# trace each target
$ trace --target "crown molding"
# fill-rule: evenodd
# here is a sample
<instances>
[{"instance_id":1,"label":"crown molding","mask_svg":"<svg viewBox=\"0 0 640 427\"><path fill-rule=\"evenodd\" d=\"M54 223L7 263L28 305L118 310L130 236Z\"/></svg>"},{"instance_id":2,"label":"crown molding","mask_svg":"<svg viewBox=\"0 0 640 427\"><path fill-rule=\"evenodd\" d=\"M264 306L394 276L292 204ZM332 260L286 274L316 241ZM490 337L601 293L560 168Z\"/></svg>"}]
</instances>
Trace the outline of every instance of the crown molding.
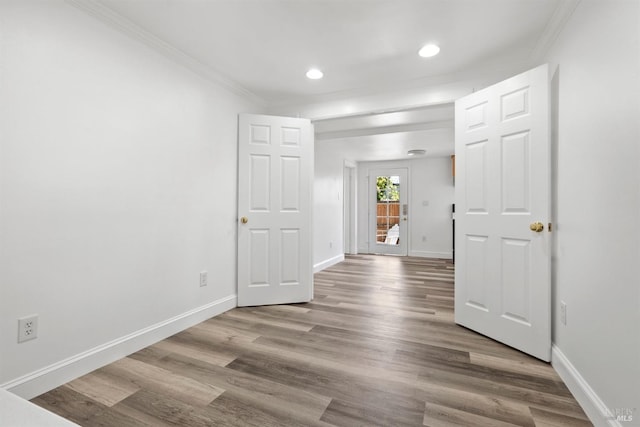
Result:
<instances>
[{"instance_id":1,"label":"crown molding","mask_svg":"<svg viewBox=\"0 0 640 427\"><path fill-rule=\"evenodd\" d=\"M244 87L224 75L210 66L203 63L197 59L138 26L134 23L96 0L64 0L70 5L98 19L113 28L143 43L169 59L185 67L211 82L220 86L249 101L262 106L266 106L266 101Z\"/></svg>"},{"instance_id":2,"label":"crown molding","mask_svg":"<svg viewBox=\"0 0 640 427\"><path fill-rule=\"evenodd\" d=\"M561 0L546 26L542 34L538 39L536 45L532 51L530 57L532 64L536 64L540 63L560 34L581 0Z\"/></svg>"}]
</instances>

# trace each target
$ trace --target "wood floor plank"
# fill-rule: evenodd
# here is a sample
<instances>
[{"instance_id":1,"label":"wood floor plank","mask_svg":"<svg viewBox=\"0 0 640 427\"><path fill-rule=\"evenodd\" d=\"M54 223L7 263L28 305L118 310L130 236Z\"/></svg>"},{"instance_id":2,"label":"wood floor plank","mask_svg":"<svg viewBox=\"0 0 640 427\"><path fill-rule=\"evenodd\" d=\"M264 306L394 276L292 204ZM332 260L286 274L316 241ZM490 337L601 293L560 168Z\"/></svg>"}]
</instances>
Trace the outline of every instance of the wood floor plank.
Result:
<instances>
[{"instance_id":1,"label":"wood floor plank","mask_svg":"<svg viewBox=\"0 0 640 427\"><path fill-rule=\"evenodd\" d=\"M93 427L146 427L152 425L160 427L164 425L169 425L154 417L140 417L140 413L135 417L129 416L115 408L111 408L107 411L101 411L92 416L84 423L81 425L89 425Z\"/></svg>"},{"instance_id":2,"label":"wood floor plank","mask_svg":"<svg viewBox=\"0 0 640 427\"><path fill-rule=\"evenodd\" d=\"M239 308L229 312L225 313L226 316L231 318L246 319L244 320L259 318L261 323L299 331L309 331L313 326L313 324L303 322L295 318L282 316L287 320L284 320L277 315L264 308L257 308L249 307L247 308Z\"/></svg>"},{"instance_id":3,"label":"wood floor plank","mask_svg":"<svg viewBox=\"0 0 640 427\"><path fill-rule=\"evenodd\" d=\"M170 354L175 353L180 354L201 360L215 365L224 366L234 360L236 356L214 349L209 345L203 346L196 342L184 340L177 338L172 339L167 339L153 345L154 347L159 349L164 350Z\"/></svg>"},{"instance_id":4,"label":"wood floor plank","mask_svg":"<svg viewBox=\"0 0 640 427\"><path fill-rule=\"evenodd\" d=\"M278 427L282 426L301 427L323 427L328 425L328 424L301 414L288 411L287 408L281 405L277 407L265 405L260 402L255 402L251 405L247 405L243 395L236 395L232 392L226 392L207 407L206 413L213 419L222 421L220 425L229 426L245 427L249 426L258 427Z\"/></svg>"},{"instance_id":5,"label":"wood floor plank","mask_svg":"<svg viewBox=\"0 0 640 427\"><path fill-rule=\"evenodd\" d=\"M318 420L330 402L331 398L305 389L301 389L262 377L249 374L235 370L220 367L176 354L159 361L162 367L185 376L189 376L207 384L211 384L244 397L246 404L254 405L258 403L272 407L282 406L286 411L294 412L309 418Z\"/></svg>"},{"instance_id":6,"label":"wood floor plank","mask_svg":"<svg viewBox=\"0 0 640 427\"><path fill-rule=\"evenodd\" d=\"M126 357L100 369L105 375L113 376L118 381L129 380L131 384L143 389L166 395L193 405L205 406L223 393L224 389L208 384L204 384L191 378L176 374L160 367L139 361L130 357Z\"/></svg>"},{"instance_id":7,"label":"wood floor plank","mask_svg":"<svg viewBox=\"0 0 640 427\"><path fill-rule=\"evenodd\" d=\"M88 422L93 416L108 408L108 407L72 389L65 385L63 385L31 400L31 402L44 408L58 415L82 426L89 425Z\"/></svg>"},{"instance_id":8,"label":"wood floor plank","mask_svg":"<svg viewBox=\"0 0 640 427\"><path fill-rule=\"evenodd\" d=\"M423 420L423 425L429 427L475 426L494 427L513 427L517 426L521 427L525 425L533 425L531 420L531 424L516 424L508 423L494 419L481 416L449 407L441 406L430 402L426 402Z\"/></svg>"},{"instance_id":9,"label":"wood floor plank","mask_svg":"<svg viewBox=\"0 0 640 427\"><path fill-rule=\"evenodd\" d=\"M164 393L158 393L148 389L144 389L135 393L114 406L114 410L141 423L151 426L174 426L207 427L211 425L211 421L203 412L201 407L199 411L193 406L181 400L177 400Z\"/></svg>"},{"instance_id":10,"label":"wood floor plank","mask_svg":"<svg viewBox=\"0 0 640 427\"><path fill-rule=\"evenodd\" d=\"M558 376L554 369L547 363L540 361L532 360L527 362L520 360L511 360L488 355L471 352L469 355L471 364L478 365L498 369L505 371L517 372L525 372L530 375L539 376L557 381Z\"/></svg>"},{"instance_id":11,"label":"wood floor plank","mask_svg":"<svg viewBox=\"0 0 640 427\"><path fill-rule=\"evenodd\" d=\"M419 386L420 391L415 395L429 404L437 405L436 410L446 412L447 408L458 417L462 412L501 422L523 426L533 426L533 421L530 410L526 403L506 399L444 386L442 384L421 382ZM441 421L437 423L445 423L448 417L436 417Z\"/></svg>"},{"instance_id":12,"label":"wood floor plank","mask_svg":"<svg viewBox=\"0 0 640 427\"><path fill-rule=\"evenodd\" d=\"M165 340L177 345L195 349L209 353L214 360L218 359L225 362L232 360L241 352L242 344L250 343L253 340L245 339L240 339L232 335L233 332L214 334L209 333L206 329L198 328L189 328L189 329L170 337ZM163 358L173 352L164 352ZM158 349L157 345L151 347ZM229 332L229 327L224 329Z\"/></svg>"},{"instance_id":13,"label":"wood floor plank","mask_svg":"<svg viewBox=\"0 0 640 427\"><path fill-rule=\"evenodd\" d=\"M560 412L575 417L583 417L584 413L573 397L559 396L549 393L534 391L521 387L509 384L492 382L490 379L480 379L467 376L463 374L453 373L443 370L429 368L419 376L417 381L432 384L439 384L440 386L464 390L469 390L476 393L507 400L525 403L532 407L537 407L541 408L550 407L555 408Z\"/></svg>"},{"instance_id":14,"label":"wood floor plank","mask_svg":"<svg viewBox=\"0 0 640 427\"><path fill-rule=\"evenodd\" d=\"M518 387L532 391L536 391L561 396L571 397L570 393L564 384L560 380L539 377L520 372L516 372L477 365L450 359L445 361L439 360L435 361L427 355L421 352L401 350L397 350L395 354L398 360L427 368L432 368L446 372L442 375L453 374L470 379L477 379L479 383L484 380L498 387L501 385ZM432 373L432 370L426 369L425 372Z\"/></svg>"},{"instance_id":15,"label":"wood floor plank","mask_svg":"<svg viewBox=\"0 0 640 427\"><path fill-rule=\"evenodd\" d=\"M345 401L334 399L329 406L320 420L330 423L331 425L348 427L353 426L418 426L423 416L423 410L419 409L412 410L410 409L399 410L391 405L385 405L384 402L377 406L372 405L370 401Z\"/></svg>"},{"instance_id":16,"label":"wood floor plank","mask_svg":"<svg viewBox=\"0 0 640 427\"><path fill-rule=\"evenodd\" d=\"M97 370L72 381L66 384L71 389L107 406L112 406L122 400L141 389L138 385L134 384L127 380L121 380L105 374L103 371Z\"/></svg>"},{"instance_id":17,"label":"wood floor plank","mask_svg":"<svg viewBox=\"0 0 640 427\"><path fill-rule=\"evenodd\" d=\"M531 408L530 410L534 420L536 427L587 427L591 425L589 421L582 418L577 418L549 411L539 408Z\"/></svg>"},{"instance_id":18,"label":"wood floor plank","mask_svg":"<svg viewBox=\"0 0 640 427\"><path fill-rule=\"evenodd\" d=\"M315 293L312 303L233 309L33 399L39 405L84 426L127 427L154 426L375 426L468 426L579 427L592 425L551 366L454 323L454 265L448 260L348 254L344 261L314 275Z\"/></svg>"},{"instance_id":19,"label":"wood floor plank","mask_svg":"<svg viewBox=\"0 0 640 427\"><path fill-rule=\"evenodd\" d=\"M329 368L323 368L317 365L310 369L302 362L297 363L281 358L273 358L268 360L250 355L243 355L227 366L227 367L257 376L265 377L277 382L299 388L303 388L322 395L329 395L340 400L355 403L364 401L373 407L386 406L391 412L399 414L409 411L423 410L423 402L411 397L412 392L398 393L398 389L401 385L388 378L367 377L339 372Z\"/></svg>"}]
</instances>

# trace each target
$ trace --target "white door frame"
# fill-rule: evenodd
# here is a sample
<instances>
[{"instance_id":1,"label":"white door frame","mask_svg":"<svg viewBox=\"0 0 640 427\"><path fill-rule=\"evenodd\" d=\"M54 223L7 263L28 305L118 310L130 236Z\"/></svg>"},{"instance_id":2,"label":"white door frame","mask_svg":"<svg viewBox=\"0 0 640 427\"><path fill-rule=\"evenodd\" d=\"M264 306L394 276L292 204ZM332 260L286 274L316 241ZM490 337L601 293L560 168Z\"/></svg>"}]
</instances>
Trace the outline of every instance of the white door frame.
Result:
<instances>
[{"instance_id":1,"label":"white door frame","mask_svg":"<svg viewBox=\"0 0 640 427\"><path fill-rule=\"evenodd\" d=\"M345 254L357 254L357 224L356 220L357 216L356 189L357 175L356 164L347 160L344 161L343 184L343 196L344 211L343 215L344 245L343 249Z\"/></svg>"}]
</instances>

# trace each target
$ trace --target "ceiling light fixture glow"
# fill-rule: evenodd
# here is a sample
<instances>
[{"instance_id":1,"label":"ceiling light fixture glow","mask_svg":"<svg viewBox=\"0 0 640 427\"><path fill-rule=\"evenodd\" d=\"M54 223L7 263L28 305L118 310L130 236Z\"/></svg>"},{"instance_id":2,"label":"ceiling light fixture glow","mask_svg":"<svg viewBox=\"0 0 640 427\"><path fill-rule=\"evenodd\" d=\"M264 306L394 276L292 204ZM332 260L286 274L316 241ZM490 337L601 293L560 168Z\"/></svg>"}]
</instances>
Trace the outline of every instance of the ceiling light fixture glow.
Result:
<instances>
[{"instance_id":1,"label":"ceiling light fixture glow","mask_svg":"<svg viewBox=\"0 0 640 427\"><path fill-rule=\"evenodd\" d=\"M418 52L419 56L426 58L432 57L436 55L440 52L440 47L434 44L428 44L424 46Z\"/></svg>"},{"instance_id":2,"label":"ceiling light fixture glow","mask_svg":"<svg viewBox=\"0 0 640 427\"><path fill-rule=\"evenodd\" d=\"M314 80L321 79L323 76L323 72L318 69L311 69L307 71L306 76L308 78Z\"/></svg>"},{"instance_id":3,"label":"ceiling light fixture glow","mask_svg":"<svg viewBox=\"0 0 640 427\"><path fill-rule=\"evenodd\" d=\"M412 150L408 150L407 155L409 156L422 155L426 154L426 150L422 149L410 149Z\"/></svg>"}]
</instances>

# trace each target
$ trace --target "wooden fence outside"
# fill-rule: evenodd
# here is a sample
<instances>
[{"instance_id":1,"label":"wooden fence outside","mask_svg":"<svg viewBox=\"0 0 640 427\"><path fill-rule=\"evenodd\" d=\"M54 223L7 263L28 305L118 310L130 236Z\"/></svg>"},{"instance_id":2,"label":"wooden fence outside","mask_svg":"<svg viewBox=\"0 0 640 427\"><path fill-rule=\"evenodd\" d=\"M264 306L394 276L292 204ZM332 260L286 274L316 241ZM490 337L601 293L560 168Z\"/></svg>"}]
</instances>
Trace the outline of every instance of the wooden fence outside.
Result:
<instances>
[{"instance_id":1,"label":"wooden fence outside","mask_svg":"<svg viewBox=\"0 0 640 427\"><path fill-rule=\"evenodd\" d=\"M376 240L379 242L384 242L387 235L387 231L400 222L400 204L396 201L391 201L389 202L377 202L377 208L376 221L377 225Z\"/></svg>"}]
</instances>

